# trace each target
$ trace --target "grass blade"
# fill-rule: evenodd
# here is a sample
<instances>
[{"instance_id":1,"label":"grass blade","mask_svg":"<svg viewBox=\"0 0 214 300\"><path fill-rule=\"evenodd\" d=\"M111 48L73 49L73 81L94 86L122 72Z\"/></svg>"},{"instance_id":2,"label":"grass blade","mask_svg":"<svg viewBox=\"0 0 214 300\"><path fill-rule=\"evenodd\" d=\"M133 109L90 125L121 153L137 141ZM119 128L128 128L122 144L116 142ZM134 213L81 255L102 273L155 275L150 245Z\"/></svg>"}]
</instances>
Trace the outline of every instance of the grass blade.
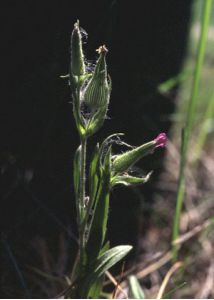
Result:
<instances>
[{"instance_id":1,"label":"grass blade","mask_svg":"<svg viewBox=\"0 0 214 300\"><path fill-rule=\"evenodd\" d=\"M31 297L29 290L28 290L26 282L20 268L19 267L16 260L14 255L9 244L5 238L2 238L2 243L4 244L5 248L7 251L10 259L14 267L15 271L16 272L22 286L25 292L26 298L30 299Z\"/></svg>"},{"instance_id":2,"label":"grass blade","mask_svg":"<svg viewBox=\"0 0 214 300\"><path fill-rule=\"evenodd\" d=\"M183 134L182 141L181 158L179 174L179 180L177 193L176 204L175 218L174 219L172 241L177 239L179 234L179 230L180 216L183 205L185 188L185 168L189 141L194 119L198 97L199 85L204 58L208 28L209 26L209 21L211 13L212 4L212 0L204 0L203 12L202 16L200 37L198 44L198 50L196 60L195 68L193 76L193 81L190 98L190 102L188 107L187 116L185 127ZM174 244L173 249L173 260L176 261L178 252L176 247Z\"/></svg>"},{"instance_id":3,"label":"grass blade","mask_svg":"<svg viewBox=\"0 0 214 300\"><path fill-rule=\"evenodd\" d=\"M128 278L129 288L129 297L132 299L145 299L145 296L143 290L140 285L138 280L135 275L134 277L133 275Z\"/></svg>"},{"instance_id":4,"label":"grass blade","mask_svg":"<svg viewBox=\"0 0 214 300\"><path fill-rule=\"evenodd\" d=\"M211 96L206 110L204 116L204 120L199 133L195 150L193 162L196 163L200 157L201 153L206 141L207 137L209 133L210 125L210 121L211 121L214 109L214 91Z\"/></svg>"}]
</instances>

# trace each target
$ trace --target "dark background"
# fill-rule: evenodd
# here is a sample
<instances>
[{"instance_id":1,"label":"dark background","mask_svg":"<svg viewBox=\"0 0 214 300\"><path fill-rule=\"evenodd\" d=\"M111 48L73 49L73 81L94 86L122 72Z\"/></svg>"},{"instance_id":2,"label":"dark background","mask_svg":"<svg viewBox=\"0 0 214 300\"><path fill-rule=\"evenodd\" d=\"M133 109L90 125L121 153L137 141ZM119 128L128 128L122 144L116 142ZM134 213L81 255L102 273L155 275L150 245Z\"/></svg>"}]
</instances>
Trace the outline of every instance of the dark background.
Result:
<instances>
[{"instance_id":1,"label":"dark background","mask_svg":"<svg viewBox=\"0 0 214 300\"><path fill-rule=\"evenodd\" d=\"M175 108L176 89L165 95L158 94L157 85L179 73L185 52L192 1L188 0L100 1L34 1L27 1L9 1L1 2L1 11L4 15L1 37L2 58L1 71L2 83L0 113L0 156L1 170L0 193L1 200L0 209L2 259L1 286L4 291L4 296L14 297L18 294L22 296L23 286L20 281L13 258L24 273L26 265L31 265L34 258L32 247L32 241L39 236L48 241L51 245L60 232L64 232L66 239L75 244L75 215L72 182L72 159L79 142L73 120L70 93L66 80L62 80L59 76L68 73L70 35L75 21L79 18L81 26L88 32L88 41L84 45L86 57L93 62L96 58L95 48L105 43L109 50L107 59L109 72L113 82L113 89L109 111L109 118L89 148L93 146L95 142L115 132L124 132L128 143L138 145L153 138L160 132L168 132L171 124L170 117ZM164 154L164 150L158 150L154 155L145 159L140 165L146 170L154 170L153 180L148 184L135 191L125 188L115 189L112 194L109 227L109 238L112 244L130 243L136 245L140 217L149 222L149 216L152 208L145 203L152 203L153 185L161 169ZM144 200L140 202L139 191Z\"/></svg>"}]
</instances>

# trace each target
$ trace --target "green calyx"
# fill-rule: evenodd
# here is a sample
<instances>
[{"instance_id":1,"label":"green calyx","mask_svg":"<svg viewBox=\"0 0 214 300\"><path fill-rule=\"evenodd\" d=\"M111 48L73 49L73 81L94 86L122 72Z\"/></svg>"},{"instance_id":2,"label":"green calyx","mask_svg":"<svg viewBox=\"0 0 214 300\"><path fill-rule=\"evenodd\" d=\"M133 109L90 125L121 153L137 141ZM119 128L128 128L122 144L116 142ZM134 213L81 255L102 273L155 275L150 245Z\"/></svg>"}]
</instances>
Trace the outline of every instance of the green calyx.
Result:
<instances>
[{"instance_id":1,"label":"green calyx","mask_svg":"<svg viewBox=\"0 0 214 300\"><path fill-rule=\"evenodd\" d=\"M125 172L143 157L153 152L156 146L155 140L150 142L146 143L132 150L126 152L122 154L116 156L114 160L113 159L112 168L113 174L120 174Z\"/></svg>"},{"instance_id":2,"label":"green calyx","mask_svg":"<svg viewBox=\"0 0 214 300\"><path fill-rule=\"evenodd\" d=\"M74 24L74 28L71 37L71 63L70 68L71 76L77 76L77 77L81 76L85 74L85 68L84 57L82 47L82 39L80 30L79 25L79 21L78 21Z\"/></svg>"},{"instance_id":3,"label":"green calyx","mask_svg":"<svg viewBox=\"0 0 214 300\"><path fill-rule=\"evenodd\" d=\"M88 83L83 93L83 100L86 105L90 108L92 112L99 109L106 108L108 105L110 96L111 88L107 78L108 77L107 70L106 61L105 57L108 50L105 46L101 46L97 51L98 51L99 55L92 77Z\"/></svg>"}]
</instances>

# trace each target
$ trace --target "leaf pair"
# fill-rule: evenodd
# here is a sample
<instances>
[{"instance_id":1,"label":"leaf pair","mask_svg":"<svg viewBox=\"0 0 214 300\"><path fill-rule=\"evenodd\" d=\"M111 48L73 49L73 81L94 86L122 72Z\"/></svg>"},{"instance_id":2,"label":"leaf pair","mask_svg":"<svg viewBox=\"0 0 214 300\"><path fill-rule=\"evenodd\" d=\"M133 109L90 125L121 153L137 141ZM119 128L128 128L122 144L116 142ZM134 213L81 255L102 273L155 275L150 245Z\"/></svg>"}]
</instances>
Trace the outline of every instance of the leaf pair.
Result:
<instances>
[{"instance_id":1,"label":"leaf pair","mask_svg":"<svg viewBox=\"0 0 214 300\"><path fill-rule=\"evenodd\" d=\"M98 287L98 285L99 281L108 269L109 269L128 254L131 250L133 246L129 246L125 245L123 246L118 246L104 252L94 263L88 273L81 288L81 297L84 298L98 298L100 291ZM98 284L93 284L96 283Z\"/></svg>"}]
</instances>

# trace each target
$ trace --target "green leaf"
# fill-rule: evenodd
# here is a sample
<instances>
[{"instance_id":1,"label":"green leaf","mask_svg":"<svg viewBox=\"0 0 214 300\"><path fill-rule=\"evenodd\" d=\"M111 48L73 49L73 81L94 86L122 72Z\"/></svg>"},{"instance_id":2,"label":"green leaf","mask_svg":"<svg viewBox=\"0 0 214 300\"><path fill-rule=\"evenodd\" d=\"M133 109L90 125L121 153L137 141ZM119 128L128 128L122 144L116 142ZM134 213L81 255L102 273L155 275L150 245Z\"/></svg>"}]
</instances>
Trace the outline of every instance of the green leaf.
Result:
<instances>
[{"instance_id":1,"label":"green leaf","mask_svg":"<svg viewBox=\"0 0 214 300\"><path fill-rule=\"evenodd\" d=\"M96 276L99 277L103 274L109 269L113 266L124 257L131 251L133 247L129 245L120 245L122 246L117 246L109 250L108 250L98 258L94 265L93 270L93 274L91 274L90 273L89 278Z\"/></svg>"},{"instance_id":2,"label":"green leaf","mask_svg":"<svg viewBox=\"0 0 214 300\"><path fill-rule=\"evenodd\" d=\"M75 200L76 203L77 217L79 221L80 206L79 199L79 189L80 171L80 167L79 165L81 153L81 144L77 149L75 153L73 164L73 182L74 184Z\"/></svg>"},{"instance_id":3,"label":"green leaf","mask_svg":"<svg viewBox=\"0 0 214 300\"><path fill-rule=\"evenodd\" d=\"M96 198L91 228L89 238L86 246L86 250L87 256L89 260L89 264L98 257L104 241L105 239L107 223L109 207L109 202L110 180L110 174L111 172L110 167L111 149L109 149L104 162L104 166L100 180L99 186Z\"/></svg>"},{"instance_id":4,"label":"green leaf","mask_svg":"<svg viewBox=\"0 0 214 300\"><path fill-rule=\"evenodd\" d=\"M75 120L78 132L79 132L80 136L84 136L86 132L85 128L86 126L85 121L82 115L81 114L80 109L80 105L77 93L77 91L76 91L72 94L73 100L73 113Z\"/></svg>"},{"instance_id":5,"label":"green leaf","mask_svg":"<svg viewBox=\"0 0 214 300\"><path fill-rule=\"evenodd\" d=\"M98 182L99 164L99 144L97 144L95 150L90 164L89 175L89 194L90 198L91 206L93 205L97 190L98 186Z\"/></svg>"},{"instance_id":6,"label":"green leaf","mask_svg":"<svg viewBox=\"0 0 214 300\"><path fill-rule=\"evenodd\" d=\"M145 299L145 296L143 291L136 276L133 276L133 275L128 278L129 290L129 298L134 299Z\"/></svg>"},{"instance_id":7,"label":"green leaf","mask_svg":"<svg viewBox=\"0 0 214 300\"><path fill-rule=\"evenodd\" d=\"M102 291L103 283L105 277L104 274L102 276L98 278L92 286L91 288L90 286L90 290L88 294L88 298L90 298L97 299L100 295ZM108 242L106 242L102 249L100 251L99 255L103 255L105 252L109 250L110 246L109 240Z\"/></svg>"},{"instance_id":8,"label":"green leaf","mask_svg":"<svg viewBox=\"0 0 214 300\"><path fill-rule=\"evenodd\" d=\"M99 155L100 157L100 164L102 164L103 160L103 158L106 154L107 153L109 148L113 143L118 143L116 142L120 141L120 136L122 136L125 134L123 133L117 133L113 134L107 137L102 143L100 147Z\"/></svg>"},{"instance_id":9,"label":"green leaf","mask_svg":"<svg viewBox=\"0 0 214 300\"><path fill-rule=\"evenodd\" d=\"M73 165L73 175L74 187L75 195L78 199L79 180L80 174L80 169L79 165L81 152L81 144L77 149L74 156Z\"/></svg>"},{"instance_id":10,"label":"green leaf","mask_svg":"<svg viewBox=\"0 0 214 300\"><path fill-rule=\"evenodd\" d=\"M104 254L104 253L110 249L110 243L108 240L104 245L102 249L101 249L99 254L100 256Z\"/></svg>"},{"instance_id":11,"label":"green leaf","mask_svg":"<svg viewBox=\"0 0 214 300\"><path fill-rule=\"evenodd\" d=\"M131 251L132 247L133 246L125 245L123 246L118 246L111 249L107 251L97 259L91 267L90 270L88 274L84 280L83 286L81 288L81 294L82 298L87 298L91 287L102 275L119 261L123 258Z\"/></svg>"},{"instance_id":12,"label":"green leaf","mask_svg":"<svg viewBox=\"0 0 214 300\"><path fill-rule=\"evenodd\" d=\"M103 275L99 277L90 288L90 289L88 293L87 298L92 299L98 299L102 291L103 284L104 278L105 276Z\"/></svg>"},{"instance_id":13,"label":"green leaf","mask_svg":"<svg viewBox=\"0 0 214 300\"><path fill-rule=\"evenodd\" d=\"M189 71L185 71L178 74L178 75L167 80L158 85L158 91L161 93L166 93L170 91L170 90L183 82L191 75Z\"/></svg>"},{"instance_id":14,"label":"green leaf","mask_svg":"<svg viewBox=\"0 0 214 300\"><path fill-rule=\"evenodd\" d=\"M139 185L145 183L149 180L152 173L153 172L149 172L145 177L139 177L131 176L127 174L128 175L120 175L114 176L111 180L111 187L112 187L119 184L126 185L124 186Z\"/></svg>"}]
</instances>

